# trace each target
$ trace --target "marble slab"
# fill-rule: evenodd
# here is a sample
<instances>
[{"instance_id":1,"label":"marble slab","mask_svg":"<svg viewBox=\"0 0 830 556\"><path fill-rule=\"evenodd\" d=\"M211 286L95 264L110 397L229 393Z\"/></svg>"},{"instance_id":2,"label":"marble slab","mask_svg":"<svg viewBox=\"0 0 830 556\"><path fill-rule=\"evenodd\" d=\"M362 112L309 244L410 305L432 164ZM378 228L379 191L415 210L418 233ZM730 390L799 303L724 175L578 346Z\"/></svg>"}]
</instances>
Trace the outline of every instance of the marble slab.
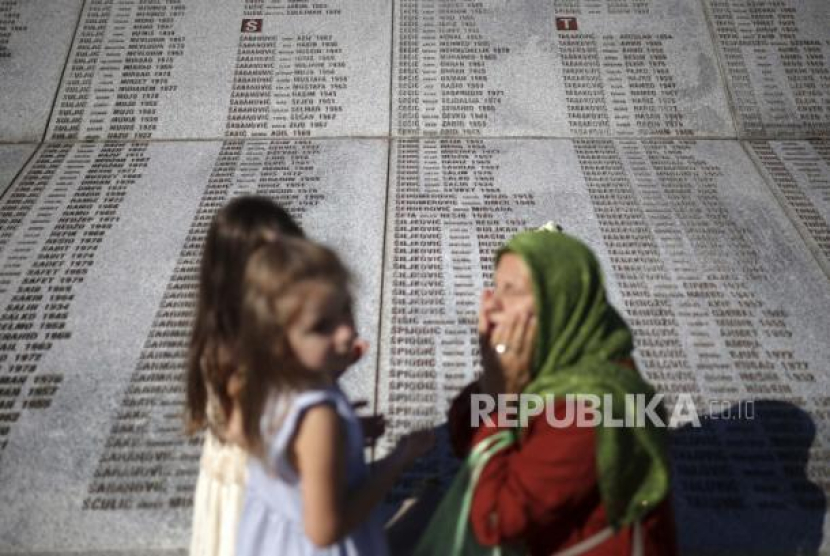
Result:
<instances>
[{"instance_id":1,"label":"marble slab","mask_svg":"<svg viewBox=\"0 0 830 556\"><path fill-rule=\"evenodd\" d=\"M748 150L762 170L779 201L795 223L826 272L830 277L830 141L754 141L746 143Z\"/></svg>"},{"instance_id":2,"label":"marble slab","mask_svg":"<svg viewBox=\"0 0 830 556\"><path fill-rule=\"evenodd\" d=\"M773 138L830 136L830 5L824 0L784 0L773 2L755 2L751 0L705 0L710 16L722 66L730 92L739 133L743 137Z\"/></svg>"},{"instance_id":3,"label":"marble slab","mask_svg":"<svg viewBox=\"0 0 830 556\"><path fill-rule=\"evenodd\" d=\"M0 142L39 141L42 137L50 114L82 4L82 0L0 0L0 116Z\"/></svg>"},{"instance_id":4,"label":"marble slab","mask_svg":"<svg viewBox=\"0 0 830 556\"><path fill-rule=\"evenodd\" d=\"M733 136L734 130L716 58L701 3L682 0L634 0L609 3L587 0L580 2L535 0L519 3L494 0L475 2L432 0L400 0L396 3L393 81L393 132L399 135L532 136L560 137L585 136Z\"/></svg>"},{"instance_id":5,"label":"marble slab","mask_svg":"<svg viewBox=\"0 0 830 556\"><path fill-rule=\"evenodd\" d=\"M491 281L493 251L513 232L553 220L594 247L606 271L610 294L636 333L636 358L645 376L664 394L670 411L680 394L690 394L703 426L681 421L672 432L675 470L675 507L684 554L755 552L765 550L795 553L796 547L817 547L830 531L821 506L830 490L827 478L830 467L830 378L825 371L830 348L824 333L830 325L830 284L738 141L413 139L395 141L391 158L378 404L389 419L388 450L396 437L410 429L438 425L441 432L450 400L477 373L475 325L479 291ZM430 481L448 479L454 467L445 447L420 465L395 494L403 498Z\"/></svg>"},{"instance_id":6,"label":"marble slab","mask_svg":"<svg viewBox=\"0 0 830 556\"><path fill-rule=\"evenodd\" d=\"M344 377L344 387L353 399L373 401L381 278L387 146L378 140L229 140L225 142L46 144L0 205L22 218L7 235L0 229L0 449L0 553L182 550L188 547L192 497L198 465L200 439L186 440L182 433L183 361L196 291L201 242L213 212L234 195L253 192L273 197L298 218L308 235L335 247L355 273L356 315L360 331L374 346L361 363Z\"/></svg>"},{"instance_id":7,"label":"marble slab","mask_svg":"<svg viewBox=\"0 0 830 556\"><path fill-rule=\"evenodd\" d=\"M16 145L0 145L0 199L2 199L3 195L25 163L29 156L36 150L37 146L32 144L20 144Z\"/></svg>"},{"instance_id":8,"label":"marble slab","mask_svg":"<svg viewBox=\"0 0 830 556\"><path fill-rule=\"evenodd\" d=\"M391 23L391 3L380 0L267 1L252 3L241 0L218 0L149 4L131 0L116 0L112 2L87 1L47 135L52 139L113 139L259 137L368 136L385 134L388 130Z\"/></svg>"}]
</instances>

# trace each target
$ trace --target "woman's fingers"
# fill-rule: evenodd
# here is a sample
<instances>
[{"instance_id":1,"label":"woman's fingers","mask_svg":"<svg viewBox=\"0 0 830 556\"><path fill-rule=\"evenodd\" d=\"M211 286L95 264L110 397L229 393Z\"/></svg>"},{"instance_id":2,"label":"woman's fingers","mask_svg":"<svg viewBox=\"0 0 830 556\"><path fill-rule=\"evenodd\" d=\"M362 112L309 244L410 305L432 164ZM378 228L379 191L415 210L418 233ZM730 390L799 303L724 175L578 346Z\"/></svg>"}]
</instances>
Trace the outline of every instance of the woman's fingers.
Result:
<instances>
[{"instance_id":1,"label":"woman's fingers","mask_svg":"<svg viewBox=\"0 0 830 556\"><path fill-rule=\"evenodd\" d=\"M514 313L509 315L501 322L496 326L491 336L490 344L494 347L500 345L504 346L503 354L512 351L518 351L521 347L527 334L527 329L529 320L533 314Z\"/></svg>"},{"instance_id":2,"label":"woman's fingers","mask_svg":"<svg viewBox=\"0 0 830 556\"><path fill-rule=\"evenodd\" d=\"M495 325L490 338L490 345L495 348L496 346L501 345L509 348L509 341L515 327L515 315L507 315L505 319Z\"/></svg>"},{"instance_id":3,"label":"woman's fingers","mask_svg":"<svg viewBox=\"0 0 830 556\"><path fill-rule=\"evenodd\" d=\"M523 391L530 379L533 349L535 342L536 320L532 313L513 314L510 326L506 328L507 332L507 347L500 359L504 375L504 392L509 393L519 393Z\"/></svg>"},{"instance_id":4,"label":"woman's fingers","mask_svg":"<svg viewBox=\"0 0 830 556\"><path fill-rule=\"evenodd\" d=\"M527 360L529 368L530 360L533 354L535 343L537 328L537 320L535 315L530 315L525 325L521 342L519 345L520 355L522 358Z\"/></svg>"},{"instance_id":5,"label":"woman's fingers","mask_svg":"<svg viewBox=\"0 0 830 556\"><path fill-rule=\"evenodd\" d=\"M516 353L520 352L522 345L522 341L525 331L527 320L529 315L522 313L518 314L515 314L510 327L509 332L508 341L512 350Z\"/></svg>"},{"instance_id":6,"label":"woman's fingers","mask_svg":"<svg viewBox=\"0 0 830 556\"><path fill-rule=\"evenodd\" d=\"M535 318L532 313L528 313L520 317L520 325L516 326L513 331L514 335L510 340L512 345L521 358L531 350L528 348L532 345L535 334Z\"/></svg>"},{"instance_id":7,"label":"woman's fingers","mask_svg":"<svg viewBox=\"0 0 830 556\"><path fill-rule=\"evenodd\" d=\"M495 326L489 337L489 345L493 348L498 345L503 343L506 338L506 334L505 330L508 323L505 323L501 325Z\"/></svg>"}]
</instances>

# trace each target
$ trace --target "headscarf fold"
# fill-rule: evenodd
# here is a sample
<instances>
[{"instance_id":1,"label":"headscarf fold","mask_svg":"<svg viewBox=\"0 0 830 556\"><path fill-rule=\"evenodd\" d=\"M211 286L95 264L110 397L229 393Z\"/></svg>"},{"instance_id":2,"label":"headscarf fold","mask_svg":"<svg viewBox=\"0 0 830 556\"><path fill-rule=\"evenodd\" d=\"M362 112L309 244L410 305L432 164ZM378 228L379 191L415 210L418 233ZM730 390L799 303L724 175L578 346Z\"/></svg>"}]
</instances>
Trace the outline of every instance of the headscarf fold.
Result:
<instances>
[{"instance_id":1,"label":"headscarf fold","mask_svg":"<svg viewBox=\"0 0 830 556\"><path fill-rule=\"evenodd\" d=\"M608 300L599 263L590 249L577 239L561 232L543 229L518 233L498 252L496 262L507 253L514 253L524 261L530 272L536 306L537 334L530 382L522 393L544 396L553 395L558 400L569 394L578 395L591 394L600 397L600 414L643 426L608 427L601 424L596 427L596 466L600 492L609 523L616 528L635 522L665 498L669 490L669 467L666 449L666 430L646 419L634 420L634 395L643 396L646 405L656 393L633 366L620 363L630 359L633 344L631 331Z\"/></svg>"}]
</instances>

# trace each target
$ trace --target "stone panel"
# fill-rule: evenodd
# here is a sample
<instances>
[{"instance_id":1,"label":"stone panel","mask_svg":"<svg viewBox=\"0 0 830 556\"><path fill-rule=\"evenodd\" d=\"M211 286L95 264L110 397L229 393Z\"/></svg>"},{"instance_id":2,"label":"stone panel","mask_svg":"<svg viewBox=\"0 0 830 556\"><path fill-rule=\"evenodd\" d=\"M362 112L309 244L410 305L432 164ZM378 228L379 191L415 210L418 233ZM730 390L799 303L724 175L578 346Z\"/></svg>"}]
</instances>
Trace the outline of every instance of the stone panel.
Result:
<instances>
[{"instance_id":1,"label":"stone panel","mask_svg":"<svg viewBox=\"0 0 830 556\"><path fill-rule=\"evenodd\" d=\"M91 0L86 3L48 134L51 139L110 139L351 136L384 135L388 130L390 4L381 0L269 1L234 0L186 1L147 4L136 0Z\"/></svg>"},{"instance_id":2,"label":"stone panel","mask_svg":"<svg viewBox=\"0 0 830 556\"><path fill-rule=\"evenodd\" d=\"M42 137L51 111L82 4L82 0L0 0L0 115L0 142L39 141Z\"/></svg>"},{"instance_id":3,"label":"stone panel","mask_svg":"<svg viewBox=\"0 0 830 556\"><path fill-rule=\"evenodd\" d=\"M293 213L310 236L335 247L356 275L357 319L363 335L376 345L378 320L387 150L383 141L231 140L219 142L47 144L0 205L17 218L0 228L0 431L0 499L4 515L18 518L0 520L0 552L116 550L129 538L129 548L139 550L186 549L200 445L199 438L188 440L183 436L183 366L196 291L201 243L213 213L231 197L247 192L270 196ZM376 350L344 377L344 386L353 399L374 400ZM43 528L43 516L49 516L49 528Z\"/></svg>"},{"instance_id":4,"label":"stone panel","mask_svg":"<svg viewBox=\"0 0 830 556\"><path fill-rule=\"evenodd\" d=\"M645 376L663 393L670 412L689 408L676 402L692 401L701 419L701 428L679 413L672 432L675 466L675 502L682 544L688 553L778 550L785 554L799 546L819 546L824 528L823 492L827 492L830 380L825 369L829 347L824 338L830 312L830 284L738 142L717 141L413 139L396 141L392 151L379 389L379 408L390 417L390 441L407 429L442 424L452 396L475 376L478 349L475 328L479 290L490 282L492 253L512 232L552 220L595 247L606 271L611 296L635 331L637 360ZM396 494L402 496L428 478L447 480L454 467L445 450L413 472Z\"/></svg>"},{"instance_id":5,"label":"stone panel","mask_svg":"<svg viewBox=\"0 0 830 556\"><path fill-rule=\"evenodd\" d=\"M701 3L682 0L628 0L609 3L597 0L532 1L519 4L497 0L478 2L446 2L438 0L400 0L396 5L393 81L393 129L398 135L565 136L731 136L734 131L717 62Z\"/></svg>"},{"instance_id":6,"label":"stone panel","mask_svg":"<svg viewBox=\"0 0 830 556\"><path fill-rule=\"evenodd\" d=\"M783 0L771 2L756 2L752 0L706 0L721 61L730 91L740 135L747 137L767 137L772 138L830 136L830 5L824 0Z\"/></svg>"},{"instance_id":7,"label":"stone panel","mask_svg":"<svg viewBox=\"0 0 830 556\"><path fill-rule=\"evenodd\" d=\"M0 145L0 198L1 198L25 163L27 159L36 149L36 145Z\"/></svg>"},{"instance_id":8,"label":"stone panel","mask_svg":"<svg viewBox=\"0 0 830 556\"><path fill-rule=\"evenodd\" d=\"M779 201L796 224L807 242L828 274L830 276L830 141L754 141L746 143L748 150L754 157Z\"/></svg>"}]
</instances>

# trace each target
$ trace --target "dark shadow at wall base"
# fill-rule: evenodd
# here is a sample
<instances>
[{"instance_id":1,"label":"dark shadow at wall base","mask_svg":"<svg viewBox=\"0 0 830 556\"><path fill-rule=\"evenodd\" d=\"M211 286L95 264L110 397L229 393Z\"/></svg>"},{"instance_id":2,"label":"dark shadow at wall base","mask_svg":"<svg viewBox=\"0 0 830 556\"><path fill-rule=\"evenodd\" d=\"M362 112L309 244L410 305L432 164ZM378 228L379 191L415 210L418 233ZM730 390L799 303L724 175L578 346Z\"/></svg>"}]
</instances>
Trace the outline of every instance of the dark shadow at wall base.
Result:
<instances>
[{"instance_id":1,"label":"dark shadow at wall base","mask_svg":"<svg viewBox=\"0 0 830 556\"><path fill-rule=\"evenodd\" d=\"M816 427L810 415L791 403L773 400L760 400L750 404L738 404L719 414L703 417L699 428L688 425L671 432L674 504L682 556L771 556L818 555L821 546L827 502L825 493L806 476L810 448L815 438Z\"/></svg>"},{"instance_id":2,"label":"dark shadow at wall base","mask_svg":"<svg viewBox=\"0 0 830 556\"><path fill-rule=\"evenodd\" d=\"M386 530L391 556L409 556L413 551L435 512L459 467L460 463L452 454L449 442L447 425L444 423L434 429L436 436L436 447L417 463L400 481L389 498L385 507Z\"/></svg>"}]
</instances>

